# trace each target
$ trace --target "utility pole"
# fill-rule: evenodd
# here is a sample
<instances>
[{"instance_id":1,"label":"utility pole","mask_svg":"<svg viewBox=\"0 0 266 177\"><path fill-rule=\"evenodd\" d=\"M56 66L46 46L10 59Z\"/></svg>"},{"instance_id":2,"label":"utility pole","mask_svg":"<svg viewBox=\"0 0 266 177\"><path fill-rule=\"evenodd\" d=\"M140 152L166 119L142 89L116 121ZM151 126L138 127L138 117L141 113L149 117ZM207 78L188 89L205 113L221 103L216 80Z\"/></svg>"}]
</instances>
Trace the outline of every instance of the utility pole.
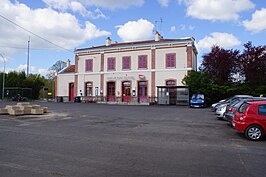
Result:
<instances>
[{"instance_id":1,"label":"utility pole","mask_svg":"<svg viewBox=\"0 0 266 177\"><path fill-rule=\"evenodd\" d=\"M4 56L0 53L0 54L3 59L4 65L3 78L3 83L2 86L3 84L2 91L2 101L4 99L4 95L5 83L5 60Z\"/></svg>"},{"instance_id":2,"label":"utility pole","mask_svg":"<svg viewBox=\"0 0 266 177\"><path fill-rule=\"evenodd\" d=\"M27 78L29 75L29 56L30 58L29 54L30 42L30 38L29 36L28 45L28 49L27 62Z\"/></svg>"}]
</instances>

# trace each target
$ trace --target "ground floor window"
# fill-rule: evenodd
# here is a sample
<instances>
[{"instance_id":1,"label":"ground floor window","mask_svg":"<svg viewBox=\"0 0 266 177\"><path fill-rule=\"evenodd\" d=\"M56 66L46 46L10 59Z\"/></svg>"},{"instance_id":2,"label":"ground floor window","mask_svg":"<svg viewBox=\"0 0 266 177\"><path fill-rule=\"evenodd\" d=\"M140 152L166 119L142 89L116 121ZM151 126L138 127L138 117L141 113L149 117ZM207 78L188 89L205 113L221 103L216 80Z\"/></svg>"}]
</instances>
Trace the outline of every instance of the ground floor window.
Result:
<instances>
[{"instance_id":1,"label":"ground floor window","mask_svg":"<svg viewBox=\"0 0 266 177\"><path fill-rule=\"evenodd\" d=\"M129 81L126 81L122 82L122 101L125 102L130 102L131 98L131 82Z\"/></svg>"},{"instance_id":2,"label":"ground floor window","mask_svg":"<svg viewBox=\"0 0 266 177\"><path fill-rule=\"evenodd\" d=\"M85 96L92 96L93 90L92 91L93 87L93 86L92 82L86 82L85 85Z\"/></svg>"},{"instance_id":3,"label":"ground floor window","mask_svg":"<svg viewBox=\"0 0 266 177\"><path fill-rule=\"evenodd\" d=\"M148 102L147 97L147 81L139 81L138 84L138 102Z\"/></svg>"},{"instance_id":4,"label":"ground floor window","mask_svg":"<svg viewBox=\"0 0 266 177\"><path fill-rule=\"evenodd\" d=\"M176 86L176 81L174 80L167 80L166 82L166 86L170 86L168 88L169 102L170 105L175 105L176 103L177 90L176 89L171 87L172 86Z\"/></svg>"}]
</instances>

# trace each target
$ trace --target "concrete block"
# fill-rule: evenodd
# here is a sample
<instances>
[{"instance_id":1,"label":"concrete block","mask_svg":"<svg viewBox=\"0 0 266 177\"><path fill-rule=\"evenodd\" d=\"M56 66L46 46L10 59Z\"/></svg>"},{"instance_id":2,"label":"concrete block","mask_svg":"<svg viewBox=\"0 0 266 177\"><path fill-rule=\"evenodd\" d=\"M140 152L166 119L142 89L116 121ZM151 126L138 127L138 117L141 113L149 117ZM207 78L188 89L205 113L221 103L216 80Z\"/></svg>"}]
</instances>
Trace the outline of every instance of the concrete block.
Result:
<instances>
[{"instance_id":1,"label":"concrete block","mask_svg":"<svg viewBox=\"0 0 266 177\"><path fill-rule=\"evenodd\" d=\"M16 106L27 106L31 104L28 102L21 102L16 104L18 105Z\"/></svg>"},{"instance_id":2,"label":"concrete block","mask_svg":"<svg viewBox=\"0 0 266 177\"><path fill-rule=\"evenodd\" d=\"M4 108L9 109L13 109L11 108L15 105L6 105L6 107Z\"/></svg>"},{"instance_id":3,"label":"concrete block","mask_svg":"<svg viewBox=\"0 0 266 177\"><path fill-rule=\"evenodd\" d=\"M46 113L48 112L48 107L42 107L42 108L45 114Z\"/></svg>"},{"instance_id":4,"label":"concrete block","mask_svg":"<svg viewBox=\"0 0 266 177\"><path fill-rule=\"evenodd\" d=\"M31 114L31 112L32 106L30 105L26 105L24 106L20 106L20 110L24 111L23 112L23 114Z\"/></svg>"},{"instance_id":5,"label":"concrete block","mask_svg":"<svg viewBox=\"0 0 266 177\"><path fill-rule=\"evenodd\" d=\"M34 104L36 105L31 105L33 109L40 109L42 107L39 105Z\"/></svg>"},{"instance_id":6,"label":"concrete block","mask_svg":"<svg viewBox=\"0 0 266 177\"><path fill-rule=\"evenodd\" d=\"M20 106L15 106L17 105L11 106L12 105L8 105L4 108L7 108L9 110L19 110L20 108Z\"/></svg>"},{"instance_id":7,"label":"concrete block","mask_svg":"<svg viewBox=\"0 0 266 177\"><path fill-rule=\"evenodd\" d=\"M9 109L8 112L10 115L18 116L19 115L23 115L23 111L18 109L17 110L13 109Z\"/></svg>"},{"instance_id":8,"label":"concrete block","mask_svg":"<svg viewBox=\"0 0 266 177\"><path fill-rule=\"evenodd\" d=\"M0 108L0 115L7 115L8 113L8 109L4 108Z\"/></svg>"},{"instance_id":9,"label":"concrete block","mask_svg":"<svg viewBox=\"0 0 266 177\"><path fill-rule=\"evenodd\" d=\"M31 114L38 115L40 115L44 113L44 109L39 108L35 109L37 108L32 108L31 110Z\"/></svg>"}]
</instances>

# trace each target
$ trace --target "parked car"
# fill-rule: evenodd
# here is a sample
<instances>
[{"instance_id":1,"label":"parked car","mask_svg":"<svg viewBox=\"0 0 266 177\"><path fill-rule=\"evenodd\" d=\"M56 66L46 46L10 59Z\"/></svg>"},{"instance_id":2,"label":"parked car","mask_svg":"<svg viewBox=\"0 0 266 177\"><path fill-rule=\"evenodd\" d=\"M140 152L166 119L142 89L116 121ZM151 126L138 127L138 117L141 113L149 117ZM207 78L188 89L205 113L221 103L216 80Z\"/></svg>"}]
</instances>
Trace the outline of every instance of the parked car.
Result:
<instances>
[{"instance_id":1,"label":"parked car","mask_svg":"<svg viewBox=\"0 0 266 177\"><path fill-rule=\"evenodd\" d=\"M225 121L225 116L227 109L229 105L233 105L240 101L242 99L238 98L234 98L236 99L233 99L231 103L228 103L226 102L222 104L219 104L216 109L216 115L219 120L220 120L224 119Z\"/></svg>"},{"instance_id":2,"label":"parked car","mask_svg":"<svg viewBox=\"0 0 266 177\"><path fill-rule=\"evenodd\" d=\"M228 105L227 104L226 110L224 114L224 117L226 121L227 121L231 124L232 124L233 116L234 118L235 114L241 105L245 102L261 101L266 101L266 98L258 97L254 97L252 98L244 99L240 99L238 102L232 103Z\"/></svg>"},{"instance_id":3,"label":"parked car","mask_svg":"<svg viewBox=\"0 0 266 177\"><path fill-rule=\"evenodd\" d=\"M233 96L223 100L221 100L218 102L211 105L211 109L214 113L217 109L218 107L219 106L223 104L227 104L232 102L236 99L240 98L243 99L247 98L251 98L254 96L248 95L235 95Z\"/></svg>"},{"instance_id":4,"label":"parked car","mask_svg":"<svg viewBox=\"0 0 266 177\"><path fill-rule=\"evenodd\" d=\"M190 105L191 109L193 106L193 108L198 107L205 107L206 105L205 97L204 94L196 93L198 94L193 94L190 100Z\"/></svg>"},{"instance_id":5,"label":"parked car","mask_svg":"<svg viewBox=\"0 0 266 177\"><path fill-rule=\"evenodd\" d=\"M238 131L245 134L246 138L250 140L261 140L265 134L266 130L266 101L256 101L252 102L246 102L242 104L236 113L233 119L233 127Z\"/></svg>"},{"instance_id":6,"label":"parked car","mask_svg":"<svg viewBox=\"0 0 266 177\"><path fill-rule=\"evenodd\" d=\"M212 104L211 107L211 111L215 112L216 110L216 106L219 104L223 103L228 99L225 99L221 100L218 102Z\"/></svg>"}]
</instances>

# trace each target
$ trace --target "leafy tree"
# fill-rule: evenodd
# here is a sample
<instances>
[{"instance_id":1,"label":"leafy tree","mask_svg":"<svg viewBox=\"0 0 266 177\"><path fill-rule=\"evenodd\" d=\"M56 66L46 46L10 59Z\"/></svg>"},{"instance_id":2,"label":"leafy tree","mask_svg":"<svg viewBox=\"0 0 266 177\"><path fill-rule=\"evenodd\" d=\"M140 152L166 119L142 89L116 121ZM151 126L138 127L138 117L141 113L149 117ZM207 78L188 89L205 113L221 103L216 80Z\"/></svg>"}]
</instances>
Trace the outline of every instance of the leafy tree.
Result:
<instances>
[{"instance_id":1,"label":"leafy tree","mask_svg":"<svg viewBox=\"0 0 266 177\"><path fill-rule=\"evenodd\" d=\"M39 98L39 94L40 90L44 87L44 82L45 78L44 77L39 75L40 74L30 74L24 82L23 86L25 87L32 88L32 95L33 99L37 99Z\"/></svg>"},{"instance_id":2,"label":"leafy tree","mask_svg":"<svg viewBox=\"0 0 266 177\"><path fill-rule=\"evenodd\" d=\"M62 70L62 69L66 67L66 62L65 62L61 60L58 61L52 66L48 69L49 73L48 75L47 73L47 78L49 79L53 79L55 76L55 74Z\"/></svg>"},{"instance_id":3,"label":"leafy tree","mask_svg":"<svg viewBox=\"0 0 266 177\"><path fill-rule=\"evenodd\" d=\"M190 92L191 95L195 93L203 93L206 97L208 105L209 104L213 102L215 102L224 98L227 97L228 93L230 96L232 91L231 89L230 91L231 87L227 85L223 85L214 83L212 79L209 76L207 72L199 71L191 71L191 72L189 75L185 76L183 80L182 81L183 84L189 86Z\"/></svg>"},{"instance_id":4,"label":"leafy tree","mask_svg":"<svg viewBox=\"0 0 266 177\"><path fill-rule=\"evenodd\" d=\"M27 78L25 72L19 72L13 71L6 74L5 81L5 88L10 87L29 88L33 89L31 94L29 90L27 90L25 91L23 96L34 99L38 99L39 97L39 91L43 88L45 80L46 80L44 77L37 74L30 74ZM17 94L22 94L24 93L20 90L10 90L9 98L10 97L14 96Z\"/></svg>"},{"instance_id":5,"label":"leafy tree","mask_svg":"<svg viewBox=\"0 0 266 177\"><path fill-rule=\"evenodd\" d=\"M209 53L204 55L203 58L203 62L201 66L200 70L206 72L213 81L219 84L227 83L231 83L234 81L234 77L239 71L239 69L237 63L239 56L239 51L237 50L226 50L217 46L213 46L211 52Z\"/></svg>"},{"instance_id":6,"label":"leafy tree","mask_svg":"<svg viewBox=\"0 0 266 177\"><path fill-rule=\"evenodd\" d=\"M251 41L243 45L245 48L241 55L238 50L226 50L216 46L213 47L211 52L203 56L204 59L199 72L193 71L188 75L184 77L183 84L189 86L191 94L196 93L203 93L207 98L209 104L233 95L240 94L249 94L255 96L259 96L262 94L266 96L266 46L257 46L259 47L252 46ZM234 75L239 74L246 78L245 82L234 82Z\"/></svg>"},{"instance_id":7,"label":"leafy tree","mask_svg":"<svg viewBox=\"0 0 266 177\"><path fill-rule=\"evenodd\" d=\"M196 93L202 93L207 86L208 85L213 82L212 81L206 72L204 72L198 71L200 72L195 71L191 71L187 76L186 75L182 81L183 84L189 86L189 87L191 94Z\"/></svg>"},{"instance_id":8,"label":"leafy tree","mask_svg":"<svg viewBox=\"0 0 266 177\"><path fill-rule=\"evenodd\" d=\"M26 75L24 71L23 72L19 72L14 71L10 72L7 74L5 80L6 78L5 82L6 80L6 87L19 87L23 86L23 81L26 80Z\"/></svg>"},{"instance_id":9,"label":"leafy tree","mask_svg":"<svg viewBox=\"0 0 266 177\"><path fill-rule=\"evenodd\" d=\"M244 45L245 48L240 58L240 64L242 71L242 75L246 78L246 82L253 86L257 86L259 85L266 84L266 46L253 46L251 42L249 42L245 44Z\"/></svg>"}]
</instances>

